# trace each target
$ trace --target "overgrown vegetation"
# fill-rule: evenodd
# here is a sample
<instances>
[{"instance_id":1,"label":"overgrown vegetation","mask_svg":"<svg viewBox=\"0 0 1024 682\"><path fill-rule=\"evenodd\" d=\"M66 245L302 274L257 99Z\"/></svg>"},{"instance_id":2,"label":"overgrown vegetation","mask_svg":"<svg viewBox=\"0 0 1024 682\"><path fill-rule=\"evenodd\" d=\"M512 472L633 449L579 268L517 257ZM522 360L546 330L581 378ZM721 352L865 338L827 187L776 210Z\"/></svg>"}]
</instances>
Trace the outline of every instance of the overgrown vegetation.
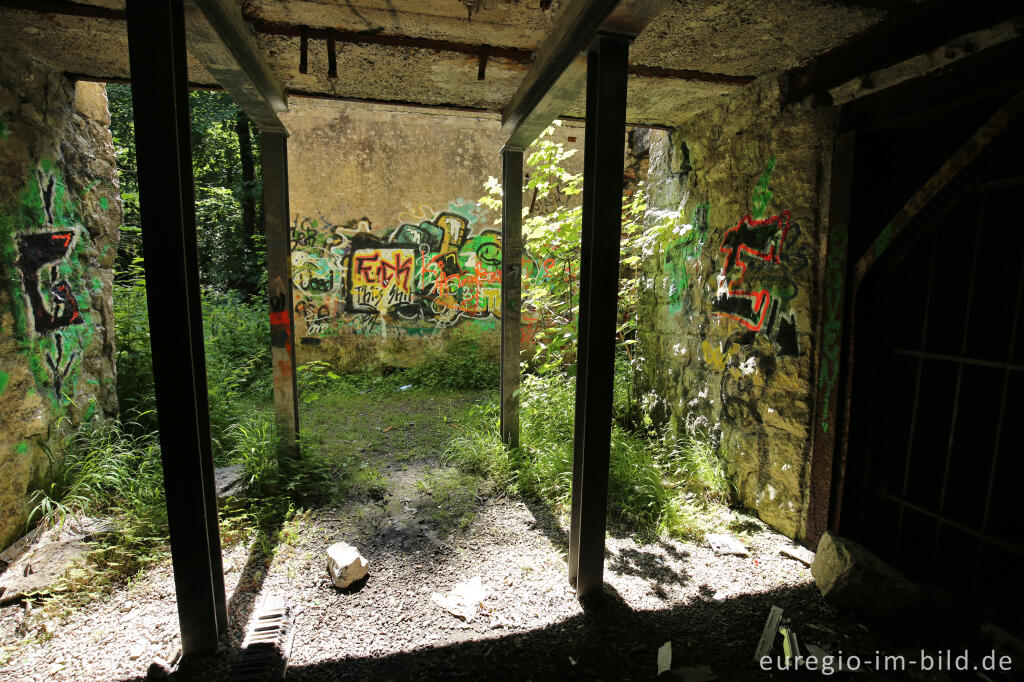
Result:
<instances>
[{"instance_id":1,"label":"overgrown vegetation","mask_svg":"<svg viewBox=\"0 0 1024 682\"><path fill-rule=\"evenodd\" d=\"M442 350L427 352L414 367L383 372L340 374L326 362L308 362L298 368L300 396L313 415L297 452L281 448L270 414L271 374L268 319L263 300L262 245L253 226L259 214L250 201L258 190L259 160L241 114L210 93L193 93L197 196L203 289L203 317L211 426L216 464L241 464L246 495L234 498L221 511L224 541L252 541L269 557L289 520L306 507L360 495L379 502L388 494L388 482L375 463L384 432L416 425L405 414L389 415L371 406L400 395L419 402L459 390L497 387L499 369L476 335L454 331ZM566 206L525 220L526 245L535 259L556 264L551 276L529 286L523 306L540 317L536 342L524 355L521 400L521 447L509 451L499 440L497 395L456 416L438 409L436 418L452 426L451 439L441 442L402 432L404 456L431 461L438 455L454 468L427 473L417 485L436 502L431 519L445 527L466 528L480 495L497 490L541 503L557 514L566 511L571 499L581 211L567 202L582 189L581 177L566 172L561 164L573 153L544 138L530 159L529 190L566 199ZM73 570L66 582L67 594L92 596L107 586L129 579L167 554L167 523L156 422L145 283L141 262L129 92L112 86L111 106L126 209L114 296L117 339L118 393L125 421L95 421L64 429L63 457L53 459L44 484L35 494L33 520L56 526L72 514L115 518L119 530L96 545L87 568ZM620 299L608 513L620 530L648 537L662 533L691 538L726 520L731 487L711 442L701 434L665 434L648 414L649 399L638 391L637 301L643 282L637 266L660 243L688 228L671 219L644 226L645 202L642 188L624 202ZM333 425L334 414L365 408L379 426L356 426L341 435ZM497 208L501 189L492 178L483 202Z\"/></svg>"},{"instance_id":2,"label":"overgrown vegetation","mask_svg":"<svg viewBox=\"0 0 1024 682\"><path fill-rule=\"evenodd\" d=\"M566 511L571 497L577 333L582 209L566 204L547 214L526 217L524 224L525 245L536 260L555 262L558 275L530 287L524 295L523 308L538 313L541 319L535 345L525 354L521 400L521 446L512 452L503 447L498 434L498 404L477 411L471 423L450 444L445 458L463 471L485 476L506 490L548 505L555 511ZM730 499L730 487L722 464L705 434L664 434L649 415L650 396L642 396L637 378L643 361L636 339L638 300L644 282L638 267L642 259L689 228L677 219L668 218L645 225L646 202L642 184L632 196L624 198L614 401L609 488L609 514L622 528L649 536L664 532L683 537L703 535L715 516L726 516L724 506ZM530 178L526 189L567 199L582 191L582 177L566 172L562 163L574 153L544 136L527 162ZM480 202L500 209L501 185L492 177L485 186L489 193Z\"/></svg>"}]
</instances>

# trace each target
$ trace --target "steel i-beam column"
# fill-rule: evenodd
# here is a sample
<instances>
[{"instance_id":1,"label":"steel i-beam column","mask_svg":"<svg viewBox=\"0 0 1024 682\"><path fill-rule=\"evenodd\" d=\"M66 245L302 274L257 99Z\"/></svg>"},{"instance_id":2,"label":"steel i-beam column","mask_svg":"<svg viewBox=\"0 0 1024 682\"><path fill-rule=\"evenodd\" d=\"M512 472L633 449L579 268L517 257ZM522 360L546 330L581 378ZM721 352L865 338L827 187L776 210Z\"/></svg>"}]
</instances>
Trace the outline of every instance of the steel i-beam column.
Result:
<instances>
[{"instance_id":1,"label":"steel i-beam column","mask_svg":"<svg viewBox=\"0 0 1024 682\"><path fill-rule=\"evenodd\" d=\"M519 402L515 392L519 389L520 365L522 227L522 202L523 148L506 146L502 150L503 188L502 223L501 338L501 397L500 430L502 440L505 445L514 448L519 446Z\"/></svg>"},{"instance_id":2,"label":"steel i-beam column","mask_svg":"<svg viewBox=\"0 0 1024 682\"><path fill-rule=\"evenodd\" d=\"M144 259L154 377L172 559L184 655L215 651L228 628L213 470L197 258L184 21L182 0L127 0L127 26L137 150Z\"/></svg>"},{"instance_id":3,"label":"steel i-beam column","mask_svg":"<svg viewBox=\"0 0 1024 682\"><path fill-rule=\"evenodd\" d=\"M588 50L581 262L580 301L572 504L570 525L569 578L581 599L600 592L602 587L608 488L613 380L621 227L627 70L630 36L599 33Z\"/></svg>"},{"instance_id":4,"label":"steel i-beam column","mask_svg":"<svg viewBox=\"0 0 1024 682\"><path fill-rule=\"evenodd\" d=\"M297 447L299 431L294 342L294 323L292 315L291 264L289 218L287 159L287 134L262 131L263 191L268 273L275 416L282 447L294 451Z\"/></svg>"}]
</instances>

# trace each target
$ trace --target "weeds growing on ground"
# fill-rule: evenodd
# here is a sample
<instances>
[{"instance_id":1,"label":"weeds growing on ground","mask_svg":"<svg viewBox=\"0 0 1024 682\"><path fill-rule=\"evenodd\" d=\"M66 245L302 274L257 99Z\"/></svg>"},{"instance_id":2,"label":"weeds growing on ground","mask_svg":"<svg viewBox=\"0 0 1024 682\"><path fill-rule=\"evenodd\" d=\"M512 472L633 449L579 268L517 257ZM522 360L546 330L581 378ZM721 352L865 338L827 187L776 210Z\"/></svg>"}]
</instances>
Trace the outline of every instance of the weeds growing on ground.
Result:
<instances>
[{"instance_id":1,"label":"weeds growing on ground","mask_svg":"<svg viewBox=\"0 0 1024 682\"><path fill-rule=\"evenodd\" d=\"M471 411L464 428L450 442L443 459L464 472L487 476L494 486L546 505L556 512L566 512L571 500L575 380L560 374L541 375L524 375L520 396L520 448L511 451L502 445L498 429L498 408L496 403ZM728 486L721 464L710 445L697 436L666 443L626 430L618 422L612 424L609 481L609 518L646 538L664 532L677 537L700 537L711 528L708 512L728 502Z\"/></svg>"},{"instance_id":2,"label":"weeds growing on ground","mask_svg":"<svg viewBox=\"0 0 1024 682\"><path fill-rule=\"evenodd\" d=\"M60 606L74 605L84 598L95 598L105 589L129 580L147 566L168 557L167 514L158 434L145 432L139 422L95 421L76 426L64 425L62 444L63 457L51 459L44 483L34 494L31 521L50 527L62 524L71 516L109 517L118 529L93 544L86 565L71 570L56 590ZM243 465L246 495L232 499L221 511L221 525L224 541L253 540L264 553L272 552L283 524L299 509L339 493L346 481L319 452L308 448L292 452L280 448L271 418L257 414L233 425L231 436L235 446L226 456L227 461Z\"/></svg>"},{"instance_id":3,"label":"weeds growing on ground","mask_svg":"<svg viewBox=\"0 0 1024 682\"><path fill-rule=\"evenodd\" d=\"M427 514L440 528L443 532L456 529L464 530L468 527L475 515L481 477L455 469L443 469L428 474L416 484L417 490L429 498Z\"/></svg>"}]
</instances>

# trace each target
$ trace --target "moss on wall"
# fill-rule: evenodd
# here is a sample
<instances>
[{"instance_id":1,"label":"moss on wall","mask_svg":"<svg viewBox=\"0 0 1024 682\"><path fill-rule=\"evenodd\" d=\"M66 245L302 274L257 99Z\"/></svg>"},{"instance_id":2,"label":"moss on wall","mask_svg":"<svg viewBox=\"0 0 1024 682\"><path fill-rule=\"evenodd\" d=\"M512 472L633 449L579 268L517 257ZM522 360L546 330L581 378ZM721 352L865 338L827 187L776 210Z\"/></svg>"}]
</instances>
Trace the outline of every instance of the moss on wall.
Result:
<instances>
[{"instance_id":1,"label":"moss on wall","mask_svg":"<svg viewBox=\"0 0 1024 682\"><path fill-rule=\"evenodd\" d=\"M114 375L111 303L112 259L103 256L117 240L121 214L112 143L105 116L106 100L102 85L71 82L8 46L0 47L0 113L6 135L0 137L0 171L7 180L0 188L0 415L0 548L23 532L29 486L45 472L47 450L59 455L55 429L60 420L82 421L100 413L116 414L117 404L112 379Z\"/></svg>"},{"instance_id":2,"label":"moss on wall","mask_svg":"<svg viewBox=\"0 0 1024 682\"><path fill-rule=\"evenodd\" d=\"M819 245L826 195L820 181L830 161L833 133L832 112L801 103L783 109L775 82L761 80L688 120L670 134L658 133L651 150L649 212L652 220L671 212L689 218L689 225L675 241L658 247L645 266L652 285L642 297L640 341L647 361L642 369L646 386L661 397L657 412L677 431L700 432L710 437L725 460L741 502L779 530L797 539L803 535L808 497L815 325L818 313L816 287L820 265Z\"/></svg>"}]
</instances>

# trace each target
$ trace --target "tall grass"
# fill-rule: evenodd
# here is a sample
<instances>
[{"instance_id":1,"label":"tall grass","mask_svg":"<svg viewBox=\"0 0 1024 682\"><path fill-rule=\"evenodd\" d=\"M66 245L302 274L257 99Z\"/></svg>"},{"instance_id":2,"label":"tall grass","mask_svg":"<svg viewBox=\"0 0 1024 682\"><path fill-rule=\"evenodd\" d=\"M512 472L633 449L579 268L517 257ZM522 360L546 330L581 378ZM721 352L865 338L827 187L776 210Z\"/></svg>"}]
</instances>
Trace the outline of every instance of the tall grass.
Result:
<instances>
[{"instance_id":1,"label":"tall grass","mask_svg":"<svg viewBox=\"0 0 1024 682\"><path fill-rule=\"evenodd\" d=\"M71 517L106 517L116 524L116 532L101 538L90 552L88 566L71 572L76 578L62 586L66 596L85 595L94 598L102 588L128 580L143 568L168 556L168 526L160 447L157 432L147 432L139 422L104 421L97 420L78 425L62 424L61 457L51 457L44 481L33 494L30 522L47 526L62 526ZM281 449L270 417L256 414L231 426L231 435L235 445L226 460L243 465L245 494L222 507L220 517L225 540L254 539L265 552L274 545L283 521L298 508L329 496L343 485L337 473L320 454L307 449L293 452Z\"/></svg>"},{"instance_id":2,"label":"tall grass","mask_svg":"<svg viewBox=\"0 0 1024 682\"><path fill-rule=\"evenodd\" d=\"M449 444L443 459L466 472L487 476L497 487L547 506L556 513L566 511L571 503L575 386L575 379L560 374L524 375L520 395L520 447L511 451L502 445L498 428L498 407L496 402L470 412L464 427ZM616 419L611 428L608 510L610 519L624 529L647 538L664 532L677 537L700 537L708 528L705 511L729 501L729 486L720 461L709 444L696 435L678 442L663 442L626 429Z\"/></svg>"},{"instance_id":3,"label":"tall grass","mask_svg":"<svg viewBox=\"0 0 1024 682\"><path fill-rule=\"evenodd\" d=\"M246 302L235 292L220 292L209 288L203 290L203 330L211 429L215 458L223 463L225 454L233 448L235 432L230 429L233 424L251 413L253 405L268 402L272 395L269 319L264 306ZM155 394L144 275L138 267L134 272L124 275L126 282L115 285L113 296L116 337L117 393L122 414L137 414L144 431L156 430Z\"/></svg>"}]
</instances>

